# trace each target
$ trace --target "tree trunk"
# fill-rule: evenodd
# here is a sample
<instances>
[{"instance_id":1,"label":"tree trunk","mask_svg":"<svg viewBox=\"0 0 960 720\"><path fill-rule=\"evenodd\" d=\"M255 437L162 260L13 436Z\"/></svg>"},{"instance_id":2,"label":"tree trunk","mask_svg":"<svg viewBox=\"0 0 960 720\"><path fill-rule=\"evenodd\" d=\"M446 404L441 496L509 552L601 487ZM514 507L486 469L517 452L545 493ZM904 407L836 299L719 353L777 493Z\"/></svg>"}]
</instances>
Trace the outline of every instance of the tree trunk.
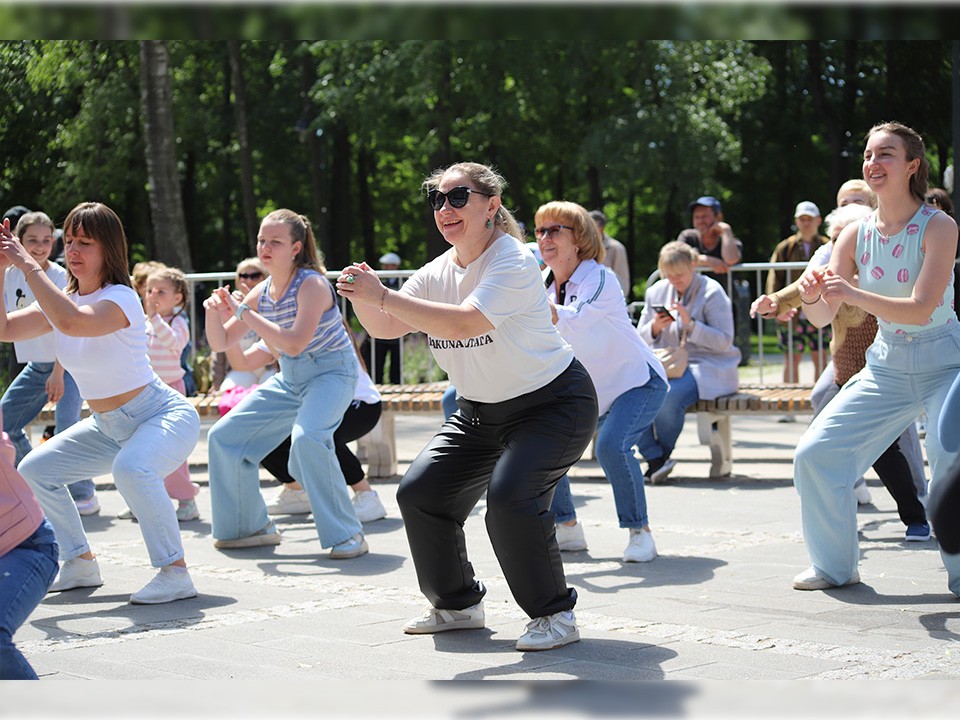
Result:
<instances>
[{"instance_id":1,"label":"tree trunk","mask_svg":"<svg viewBox=\"0 0 960 720\"><path fill-rule=\"evenodd\" d=\"M303 102L303 111L299 122L305 126L300 135L306 144L306 152L313 202L311 219L314 223L317 233L316 239L320 250L325 260L333 257L332 234L330 225L329 194L326 172L327 168L326 158L327 138L322 129L315 131L310 129L310 119L317 115L310 91L317 77L311 54L303 47L298 54L300 63L301 98Z\"/></svg>"},{"instance_id":2,"label":"tree trunk","mask_svg":"<svg viewBox=\"0 0 960 720\"><path fill-rule=\"evenodd\" d=\"M372 152L362 143L358 150L357 175L358 200L360 227L363 246L362 260L372 264L376 263L379 256L375 236L373 203L370 185L370 179L375 170L376 165L374 161Z\"/></svg>"},{"instance_id":3,"label":"tree trunk","mask_svg":"<svg viewBox=\"0 0 960 720\"><path fill-rule=\"evenodd\" d=\"M331 180L330 203L330 229L331 233L330 252L327 257L327 268L342 268L349 260L352 229L353 206L351 192L351 147L349 130L343 122L337 122L331 130Z\"/></svg>"},{"instance_id":4,"label":"tree trunk","mask_svg":"<svg viewBox=\"0 0 960 720\"><path fill-rule=\"evenodd\" d=\"M254 189L253 164L248 134L247 103L239 41L231 40L227 42L231 80L233 88L233 111L239 150L240 179L244 232L248 254L253 255L256 251L256 239L259 225L257 215Z\"/></svg>"},{"instance_id":5,"label":"tree trunk","mask_svg":"<svg viewBox=\"0 0 960 720\"><path fill-rule=\"evenodd\" d=\"M156 242L156 259L187 272L193 272L176 161L168 49L165 41L140 41L141 67L141 102L151 214Z\"/></svg>"}]
</instances>

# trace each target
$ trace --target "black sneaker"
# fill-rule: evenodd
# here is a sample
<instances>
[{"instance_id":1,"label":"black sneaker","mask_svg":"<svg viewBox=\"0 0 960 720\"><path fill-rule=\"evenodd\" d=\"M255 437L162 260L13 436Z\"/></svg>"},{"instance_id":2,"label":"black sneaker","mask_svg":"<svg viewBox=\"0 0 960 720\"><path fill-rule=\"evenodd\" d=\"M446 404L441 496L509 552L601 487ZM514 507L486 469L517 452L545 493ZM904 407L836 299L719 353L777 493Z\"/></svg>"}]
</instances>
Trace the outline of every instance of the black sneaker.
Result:
<instances>
[{"instance_id":1,"label":"black sneaker","mask_svg":"<svg viewBox=\"0 0 960 720\"><path fill-rule=\"evenodd\" d=\"M647 469L644 473L644 477L649 481L652 475L652 474L661 468L667 460L666 456L649 461Z\"/></svg>"}]
</instances>

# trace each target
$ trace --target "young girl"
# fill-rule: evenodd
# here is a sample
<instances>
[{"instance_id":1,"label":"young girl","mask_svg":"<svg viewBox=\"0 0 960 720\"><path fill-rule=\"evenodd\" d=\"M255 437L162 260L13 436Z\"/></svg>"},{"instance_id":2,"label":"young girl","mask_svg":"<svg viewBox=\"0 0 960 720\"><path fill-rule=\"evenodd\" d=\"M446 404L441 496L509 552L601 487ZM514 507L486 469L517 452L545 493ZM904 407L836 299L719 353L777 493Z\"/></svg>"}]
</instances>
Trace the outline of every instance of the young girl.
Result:
<instances>
[{"instance_id":1,"label":"young girl","mask_svg":"<svg viewBox=\"0 0 960 720\"><path fill-rule=\"evenodd\" d=\"M148 354L151 365L161 380L182 395L187 395L180 360L183 350L189 341L189 327L185 314L184 301L188 293L188 286L183 272L176 268L164 267L152 272L146 280L144 298L144 309L147 320ZM190 480L189 465L185 462L163 480L170 497L178 502L177 519L182 522L200 518L195 499L200 487Z\"/></svg>"},{"instance_id":2,"label":"young girl","mask_svg":"<svg viewBox=\"0 0 960 720\"><path fill-rule=\"evenodd\" d=\"M287 436L291 435L289 473L306 489L322 547L331 547L330 558L354 558L369 551L334 452L334 433L352 399L357 377L357 367L351 342L342 323L332 286L325 278L308 219L285 208L266 215L258 232L258 256L271 276L254 287L239 304L226 286L217 289L205 302L207 339L212 351L224 351L252 329L279 357L280 373L268 379L215 424L208 434L209 467L215 547L222 549L278 544L281 540L259 491L259 462Z\"/></svg>"},{"instance_id":3,"label":"young girl","mask_svg":"<svg viewBox=\"0 0 960 720\"><path fill-rule=\"evenodd\" d=\"M939 438L938 421L944 398L960 367L960 328L954 310L952 271L957 241L957 224L944 213L924 204L929 169L923 140L916 131L897 123L884 123L869 130L863 158L863 176L878 198L878 208L859 222L847 225L837 239L828 268L805 271L798 288L809 319L820 327L832 321L842 303L861 309L877 317L879 332L866 353L866 367L848 381L811 424L799 442L795 458L795 484L800 495L803 535L813 566L793 579L795 590L818 590L860 582L858 536L854 482L922 410L928 414L926 445L934 486L943 479L958 454ZM941 551L951 592L960 596L960 555Z\"/></svg>"},{"instance_id":4,"label":"young girl","mask_svg":"<svg viewBox=\"0 0 960 720\"><path fill-rule=\"evenodd\" d=\"M136 516L153 565L161 570L145 587L131 595L131 603L162 603L197 596L186 566L176 515L164 489L162 478L186 460L199 437L200 418L188 401L164 384L149 366L144 314L139 298L130 285L127 261L127 244L121 221L111 209L99 203L81 203L68 214L64 224L68 282L63 292L47 277L5 223L0 229L0 267L12 264L22 270L38 300L28 308L0 316L0 340L17 341L53 332L57 358L74 377L93 414L40 446L25 457L19 469L36 494L56 534L63 565L52 592L103 585L98 564L88 542L79 514L64 486L82 478L112 472L116 486Z\"/></svg>"},{"instance_id":5,"label":"young girl","mask_svg":"<svg viewBox=\"0 0 960 720\"><path fill-rule=\"evenodd\" d=\"M16 465L33 449L24 428L40 411L48 400L56 403L56 432L61 432L80 420L82 401L75 382L56 360L53 335L47 335L14 343L17 361L26 365L9 386L0 401L3 412L3 431L7 432L16 449ZM58 288L66 287L67 270L49 260L54 243L54 222L43 212L31 212L22 215L16 226L15 235L20 238L25 249ZM6 311L11 312L30 306L35 298L23 273L17 267L8 267L6 271L4 296ZM92 479L86 478L70 485L69 489L81 515L93 515L100 509Z\"/></svg>"}]
</instances>

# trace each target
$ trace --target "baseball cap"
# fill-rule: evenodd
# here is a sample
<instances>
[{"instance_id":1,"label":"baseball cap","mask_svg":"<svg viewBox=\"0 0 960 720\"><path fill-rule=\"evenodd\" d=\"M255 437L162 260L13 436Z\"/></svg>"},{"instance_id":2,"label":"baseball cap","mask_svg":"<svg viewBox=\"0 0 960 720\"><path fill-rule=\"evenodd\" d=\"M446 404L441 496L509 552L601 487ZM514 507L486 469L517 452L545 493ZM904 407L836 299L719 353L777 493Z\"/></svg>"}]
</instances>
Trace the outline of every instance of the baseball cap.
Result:
<instances>
[{"instance_id":1,"label":"baseball cap","mask_svg":"<svg viewBox=\"0 0 960 720\"><path fill-rule=\"evenodd\" d=\"M384 264L388 264L401 265L401 259L399 255L393 252L389 252L380 257L379 262L382 266Z\"/></svg>"},{"instance_id":2,"label":"baseball cap","mask_svg":"<svg viewBox=\"0 0 960 720\"><path fill-rule=\"evenodd\" d=\"M794 215L795 218L803 216L819 217L821 214L816 204L810 201L803 201L797 204Z\"/></svg>"},{"instance_id":3,"label":"baseball cap","mask_svg":"<svg viewBox=\"0 0 960 720\"><path fill-rule=\"evenodd\" d=\"M692 211L697 206L704 206L712 209L717 213L721 212L721 203L717 198L710 196L702 196L688 204L688 211Z\"/></svg>"}]
</instances>

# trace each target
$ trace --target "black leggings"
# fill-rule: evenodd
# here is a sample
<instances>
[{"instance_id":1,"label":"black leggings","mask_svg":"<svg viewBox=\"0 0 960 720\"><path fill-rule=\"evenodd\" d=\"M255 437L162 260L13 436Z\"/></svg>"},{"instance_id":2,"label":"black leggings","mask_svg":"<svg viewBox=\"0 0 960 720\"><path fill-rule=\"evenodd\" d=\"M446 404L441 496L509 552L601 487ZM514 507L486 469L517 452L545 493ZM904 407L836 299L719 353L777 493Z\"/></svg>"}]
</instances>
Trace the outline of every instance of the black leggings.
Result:
<instances>
[{"instance_id":1,"label":"black leggings","mask_svg":"<svg viewBox=\"0 0 960 720\"><path fill-rule=\"evenodd\" d=\"M589 374L576 359L557 378L539 390L499 403L475 403L458 396L458 409L412 463L400 483L397 496L421 589L435 608L461 609L478 603L486 592L467 558L463 524L483 493L487 493L486 523L488 534L507 582L518 604L532 619L574 608L577 592L567 586L555 533L554 514L549 510L557 482L580 457L595 431L598 415L596 393Z\"/></svg>"},{"instance_id":2,"label":"black leggings","mask_svg":"<svg viewBox=\"0 0 960 720\"><path fill-rule=\"evenodd\" d=\"M348 447L347 443L361 438L375 427L381 415L382 405L380 401L373 403L354 402L348 408L339 427L333 435L335 450L339 465L348 485L353 485L364 479L365 475L360 462ZM288 469L291 440L289 436L261 461L261 465L278 480L283 483L295 482Z\"/></svg>"},{"instance_id":3,"label":"black leggings","mask_svg":"<svg viewBox=\"0 0 960 720\"><path fill-rule=\"evenodd\" d=\"M897 506L899 516L904 525L923 524L927 522L925 510L917 495L917 489L913 479L913 474L900 446L899 439L896 439L881 455L872 465L881 481L895 501Z\"/></svg>"},{"instance_id":4,"label":"black leggings","mask_svg":"<svg viewBox=\"0 0 960 720\"><path fill-rule=\"evenodd\" d=\"M933 528L941 548L945 552L951 554L960 553L960 458L958 458L944 477L931 484L930 495L928 505L929 514Z\"/></svg>"}]
</instances>

